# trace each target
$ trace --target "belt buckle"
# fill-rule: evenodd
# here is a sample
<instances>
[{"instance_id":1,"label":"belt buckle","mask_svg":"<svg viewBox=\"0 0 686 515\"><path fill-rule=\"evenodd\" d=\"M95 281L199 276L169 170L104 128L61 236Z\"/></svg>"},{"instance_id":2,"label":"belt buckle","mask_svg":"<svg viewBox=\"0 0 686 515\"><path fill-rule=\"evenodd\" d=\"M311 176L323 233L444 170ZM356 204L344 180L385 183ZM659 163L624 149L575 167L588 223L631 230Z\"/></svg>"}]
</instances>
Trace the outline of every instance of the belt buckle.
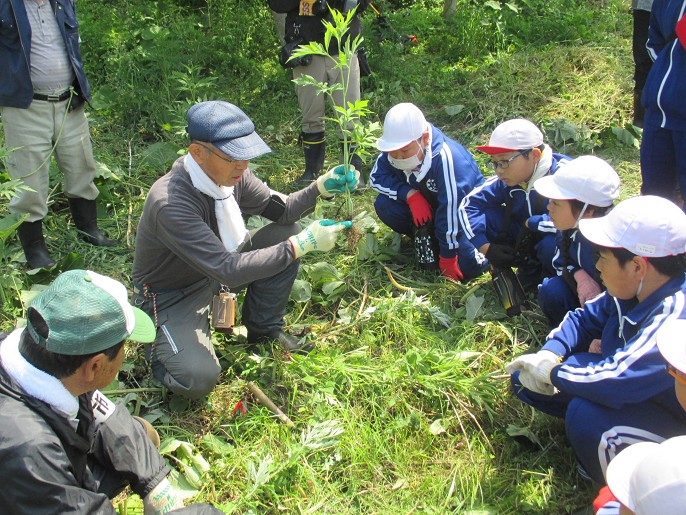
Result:
<instances>
[{"instance_id":1,"label":"belt buckle","mask_svg":"<svg viewBox=\"0 0 686 515\"><path fill-rule=\"evenodd\" d=\"M50 102L59 102L60 100L60 95L47 95L47 101Z\"/></svg>"}]
</instances>

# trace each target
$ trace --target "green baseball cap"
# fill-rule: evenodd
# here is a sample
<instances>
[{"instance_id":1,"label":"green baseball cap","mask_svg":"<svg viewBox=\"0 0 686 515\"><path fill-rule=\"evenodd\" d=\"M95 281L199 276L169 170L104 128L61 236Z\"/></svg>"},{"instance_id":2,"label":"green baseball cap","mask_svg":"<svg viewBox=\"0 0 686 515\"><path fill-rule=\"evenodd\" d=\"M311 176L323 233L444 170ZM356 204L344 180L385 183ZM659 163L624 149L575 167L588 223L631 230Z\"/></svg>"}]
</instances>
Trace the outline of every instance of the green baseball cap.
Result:
<instances>
[{"instance_id":1,"label":"green baseball cap","mask_svg":"<svg viewBox=\"0 0 686 515\"><path fill-rule=\"evenodd\" d=\"M150 317L141 310L129 304L127 291L124 285L114 279L86 270L72 270L60 274L50 286L35 297L28 310L27 317L27 329L37 344L51 352L68 355L86 355L103 351L127 339L144 343L155 341L156 329ZM48 330L35 326L41 318Z\"/></svg>"}]
</instances>

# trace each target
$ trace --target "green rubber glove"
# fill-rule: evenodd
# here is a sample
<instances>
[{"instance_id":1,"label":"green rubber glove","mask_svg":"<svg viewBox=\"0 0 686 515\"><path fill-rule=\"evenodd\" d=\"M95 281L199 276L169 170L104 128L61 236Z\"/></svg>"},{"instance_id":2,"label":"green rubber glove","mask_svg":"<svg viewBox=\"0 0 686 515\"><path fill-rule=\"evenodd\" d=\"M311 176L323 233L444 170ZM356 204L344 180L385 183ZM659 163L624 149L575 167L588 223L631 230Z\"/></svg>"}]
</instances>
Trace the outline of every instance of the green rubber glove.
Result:
<instances>
[{"instance_id":1,"label":"green rubber glove","mask_svg":"<svg viewBox=\"0 0 686 515\"><path fill-rule=\"evenodd\" d=\"M317 178L317 185L321 195L326 196L331 196L349 191L353 191L356 187L359 181L360 172L356 170L354 166L350 165L346 170L346 165L338 165L330 170L326 173Z\"/></svg>"},{"instance_id":2,"label":"green rubber glove","mask_svg":"<svg viewBox=\"0 0 686 515\"><path fill-rule=\"evenodd\" d=\"M353 225L351 221L338 222L328 219L314 221L305 229L298 234L290 237L289 240L292 244L295 257L296 260L309 252L316 251L329 251L334 247L338 233L345 228L349 228Z\"/></svg>"}]
</instances>

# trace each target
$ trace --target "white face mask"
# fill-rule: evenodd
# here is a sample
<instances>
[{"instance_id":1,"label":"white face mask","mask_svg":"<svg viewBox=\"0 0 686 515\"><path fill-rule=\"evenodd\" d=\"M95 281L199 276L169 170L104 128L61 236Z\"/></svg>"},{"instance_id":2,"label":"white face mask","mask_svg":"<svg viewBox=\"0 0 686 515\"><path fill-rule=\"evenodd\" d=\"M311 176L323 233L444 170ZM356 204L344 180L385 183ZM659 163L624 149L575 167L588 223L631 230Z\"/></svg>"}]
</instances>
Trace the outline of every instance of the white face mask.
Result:
<instances>
[{"instance_id":1,"label":"white face mask","mask_svg":"<svg viewBox=\"0 0 686 515\"><path fill-rule=\"evenodd\" d=\"M418 157L421 150L421 146L415 155L411 157L402 159L396 159L391 157L389 153L388 157L389 163L394 167L401 170L406 171L414 170L420 166L422 162Z\"/></svg>"}]
</instances>

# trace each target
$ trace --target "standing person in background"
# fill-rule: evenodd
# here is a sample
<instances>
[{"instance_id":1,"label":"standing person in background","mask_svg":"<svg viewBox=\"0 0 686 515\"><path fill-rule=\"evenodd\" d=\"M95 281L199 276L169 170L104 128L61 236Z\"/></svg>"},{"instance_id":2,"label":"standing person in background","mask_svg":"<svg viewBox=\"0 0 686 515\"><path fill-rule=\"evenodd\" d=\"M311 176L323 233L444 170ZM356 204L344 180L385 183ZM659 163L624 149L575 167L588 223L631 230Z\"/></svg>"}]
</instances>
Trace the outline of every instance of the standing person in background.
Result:
<instances>
[{"instance_id":1,"label":"standing person in background","mask_svg":"<svg viewBox=\"0 0 686 515\"><path fill-rule=\"evenodd\" d=\"M549 334L541 351L517 358L505 368L510 373L513 392L524 402L549 415L564 418L567 437L576 455L581 474L603 485L608 463L629 444L644 441L658 442L684 433L686 415L676 398L673 378L666 372L664 359L657 348L655 333L665 324L673 320L686 318L686 214L668 200L654 196L639 196L622 201L605 217L580 220L578 229L591 242L598 246L597 267L607 291L567 315L561 324ZM601 339L600 354L588 350L595 339Z\"/></svg>"},{"instance_id":2,"label":"standing person in background","mask_svg":"<svg viewBox=\"0 0 686 515\"><path fill-rule=\"evenodd\" d=\"M554 255L556 230L546 210L548 200L534 191L533 184L537 179L555 173L561 163L570 159L565 155L554 153L549 145L545 144L542 132L531 122L525 119L512 119L498 125L491 135L488 145L475 147L480 151L491 156L490 165L496 173L477 187L463 199L459 209L460 223L472 245L484 254L494 268L499 270L518 266L517 275L526 290L534 290L544 277L555 275L552 260Z\"/></svg>"},{"instance_id":3,"label":"standing person in background","mask_svg":"<svg viewBox=\"0 0 686 515\"><path fill-rule=\"evenodd\" d=\"M110 247L119 243L102 235L97 226L96 198L99 192L93 181L96 173L84 103L90 101L90 87L84 72L79 45L78 24L73 0L0 0L0 112L7 147L16 149L7 156L6 163L11 179L19 179L32 190L18 190L10 201L10 212L29 215L17 231L29 268L50 268L56 264L49 254L43 235L43 220L48 211L49 178L50 160L53 152L63 176L63 191L67 197L75 225L84 240L92 245Z\"/></svg>"},{"instance_id":4,"label":"standing person in background","mask_svg":"<svg viewBox=\"0 0 686 515\"><path fill-rule=\"evenodd\" d=\"M652 59L651 59L646 46L648 38L649 24L653 0L632 0L632 6L631 10L633 21L632 49L634 64L633 120L633 124L639 127L643 127L644 111L641 101L642 92L649 72L652 65Z\"/></svg>"},{"instance_id":5,"label":"standing person in background","mask_svg":"<svg viewBox=\"0 0 686 515\"><path fill-rule=\"evenodd\" d=\"M347 37L355 38L362 31L359 16L368 6L370 0L269 0L270 8L276 13L286 13L285 30L285 42L294 47L312 42L324 43L325 28L323 24L324 20L331 21L329 8L338 10L344 13L356 8ZM325 120L326 97L313 86L296 86L296 92L302 115L301 127L302 131L298 141L302 146L305 158L305 172L296 180L296 184L305 185L318 178L324 166L326 145ZM342 82L339 71L333 65L332 60L319 54L285 64L284 66L293 67L293 79L308 75L320 82L330 85ZM360 68L357 54L349 64L347 80L348 86L345 99L341 90L333 92L334 103L339 106L360 100ZM352 158L352 164L357 170L362 171L362 161L355 153ZM328 51L335 56L339 52L334 38ZM364 186L364 179L360 175L360 186Z\"/></svg>"},{"instance_id":6,"label":"standing person in background","mask_svg":"<svg viewBox=\"0 0 686 515\"><path fill-rule=\"evenodd\" d=\"M378 192L374 207L381 221L398 233L413 236L417 230L427 223L434 229L427 236L438 244L439 252L437 264L445 277L458 281L471 279L481 274L486 265L484 256L475 249L460 229L458 219L458 208L463 198L475 187L483 183L484 179L470 153L460 144L444 135L438 128L427 122L421 110L411 103L400 103L390 109L385 117L382 137L377 140L377 148L381 152L370 174L370 186Z\"/></svg>"},{"instance_id":7,"label":"standing person in background","mask_svg":"<svg viewBox=\"0 0 686 515\"><path fill-rule=\"evenodd\" d=\"M548 212L557 230L557 243L553 264L558 274L544 279L538 291L538 302L546 317L551 328L556 327L568 312L581 306L602 292L600 277L595 265L595 247L578 230L579 220L604 216L610 210L613 203L619 196L620 180L614 169L606 162L594 156L582 156L560 166L556 174L539 179L533 184L536 192L549 199Z\"/></svg>"},{"instance_id":8,"label":"standing person in background","mask_svg":"<svg viewBox=\"0 0 686 515\"><path fill-rule=\"evenodd\" d=\"M641 193L645 195L658 195L671 200L677 200L676 192L680 189L682 198L686 193L686 100L686 8L686 0L655 0L652 9L648 42L648 50L654 62L648 76L643 92L642 102L645 109L644 128L640 151L642 182Z\"/></svg>"}]
</instances>

